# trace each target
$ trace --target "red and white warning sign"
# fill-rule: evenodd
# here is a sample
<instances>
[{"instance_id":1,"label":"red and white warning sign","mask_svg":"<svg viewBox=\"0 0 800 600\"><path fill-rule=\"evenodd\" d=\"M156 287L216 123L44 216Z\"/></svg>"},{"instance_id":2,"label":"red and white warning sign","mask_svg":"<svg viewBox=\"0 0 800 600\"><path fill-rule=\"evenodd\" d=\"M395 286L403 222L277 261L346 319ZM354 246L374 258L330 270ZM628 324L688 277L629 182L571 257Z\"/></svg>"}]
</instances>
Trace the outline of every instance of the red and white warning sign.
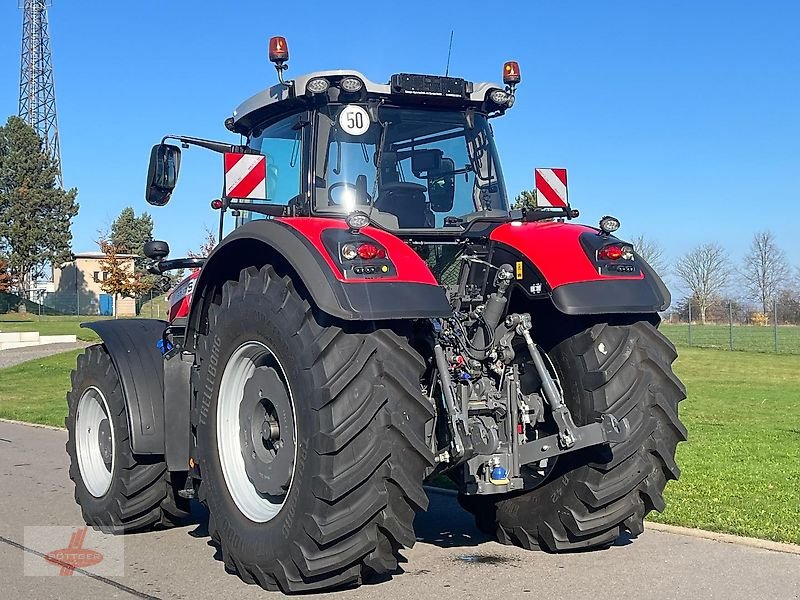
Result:
<instances>
[{"instance_id":1,"label":"red and white warning sign","mask_svg":"<svg viewBox=\"0 0 800 600\"><path fill-rule=\"evenodd\" d=\"M225 193L227 197L239 199L266 199L266 157L262 155L235 153L224 153Z\"/></svg>"},{"instance_id":2,"label":"red and white warning sign","mask_svg":"<svg viewBox=\"0 0 800 600\"><path fill-rule=\"evenodd\" d=\"M537 193L537 202L538 206L549 207L568 207L567 179L567 170L562 168L535 168L535 185Z\"/></svg>"}]
</instances>

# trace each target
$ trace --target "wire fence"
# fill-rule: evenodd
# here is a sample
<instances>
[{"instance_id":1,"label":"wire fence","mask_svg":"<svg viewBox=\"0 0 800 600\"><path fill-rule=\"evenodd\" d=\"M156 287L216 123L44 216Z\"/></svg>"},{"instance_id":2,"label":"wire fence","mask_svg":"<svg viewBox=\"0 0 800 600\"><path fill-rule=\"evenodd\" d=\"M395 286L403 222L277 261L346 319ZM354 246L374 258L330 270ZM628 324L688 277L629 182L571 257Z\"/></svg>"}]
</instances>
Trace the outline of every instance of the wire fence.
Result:
<instances>
[{"instance_id":1,"label":"wire fence","mask_svg":"<svg viewBox=\"0 0 800 600\"><path fill-rule=\"evenodd\" d=\"M674 344L679 345L726 350L788 354L800 354L800 311L792 304L773 303L767 310L749 307L733 302L713 304L705 308L693 303L685 303L664 316L661 329Z\"/></svg>"},{"instance_id":2,"label":"wire fence","mask_svg":"<svg viewBox=\"0 0 800 600\"><path fill-rule=\"evenodd\" d=\"M774 303L767 312L733 302L715 304L704 309L694 303L680 303L671 311L663 315L662 330L675 345L726 350L789 354L800 354L800 303ZM114 317L113 307L104 306L101 298L87 294L68 294L38 293L34 291L26 301L13 294L0 293L0 313L12 318L14 313L27 313L27 317L38 316L53 319L60 317ZM128 300L127 313L118 316L136 316L145 318L168 319L168 305L164 294L154 290L140 298Z\"/></svg>"},{"instance_id":3,"label":"wire fence","mask_svg":"<svg viewBox=\"0 0 800 600\"><path fill-rule=\"evenodd\" d=\"M137 298L126 298L92 294L83 290L70 293L56 292L48 292L41 290L31 290L24 298L16 294L0 293L0 314L24 313L30 316L103 316L112 317L116 315L128 317L135 316L148 318L165 319L168 315L168 306L164 292L156 290Z\"/></svg>"}]
</instances>

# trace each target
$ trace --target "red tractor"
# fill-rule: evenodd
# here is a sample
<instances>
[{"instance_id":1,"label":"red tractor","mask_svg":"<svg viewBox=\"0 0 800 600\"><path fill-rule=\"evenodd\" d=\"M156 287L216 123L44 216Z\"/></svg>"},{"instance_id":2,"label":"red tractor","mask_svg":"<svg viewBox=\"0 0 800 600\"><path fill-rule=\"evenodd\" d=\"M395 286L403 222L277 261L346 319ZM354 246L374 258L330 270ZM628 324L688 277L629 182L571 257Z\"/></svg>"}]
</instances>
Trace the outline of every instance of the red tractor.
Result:
<instances>
[{"instance_id":1,"label":"red tractor","mask_svg":"<svg viewBox=\"0 0 800 600\"><path fill-rule=\"evenodd\" d=\"M224 124L247 142L238 145L181 136L165 137L225 154L225 192L211 207L234 215L236 226L205 259L167 259L168 245L152 241L145 250L157 272L192 267L200 268L172 292L170 321L135 319L87 323L103 340L79 357L68 400L70 475L87 524L126 533L180 522L194 497L208 508L210 537L220 546L225 565L247 582L290 593L357 585L367 577L396 572L401 549L415 544L414 515L428 507L424 481L447 475L458 488L460 505L475 515L479 528L505 543L554 552L610 546L624 532L636 537L648 512L663 509L666 481L677 478L676 445L687 436L677 412L686 390L670 369L677 352L656 327L670 297L659 277L630 245L612 235L620 223L609 216L596 228L569 223L578 213L567 206L511 210L489 121L511 108L520 73L516 63L506 63L503 86L432 75L395 74L387 84L373 83L355 70L323 71L284 82L287 54L284 38L272 38L269 52L281 82L245 101ZM146 195L150 204L166 205L178 179L181 148L162 142L151 153Z\"/></svg>"}]
</instances>

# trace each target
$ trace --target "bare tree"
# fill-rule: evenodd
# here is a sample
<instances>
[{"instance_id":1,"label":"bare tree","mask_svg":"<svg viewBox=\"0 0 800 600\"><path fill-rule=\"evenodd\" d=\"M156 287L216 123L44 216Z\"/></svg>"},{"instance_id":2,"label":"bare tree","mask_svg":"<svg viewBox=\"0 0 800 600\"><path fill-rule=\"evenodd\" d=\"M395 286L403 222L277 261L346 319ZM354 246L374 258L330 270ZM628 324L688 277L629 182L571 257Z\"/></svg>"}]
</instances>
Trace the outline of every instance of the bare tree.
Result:
<instances>
[{"instance_id":1,"label":"bare tree","mask_svg":"<svg viewBox=\"0 0 800 600\"><path fill-rule=\"evenodd\" d=\"M216 235L213 230L206 226L204 228L204 238L198 250L188 250L188 256L194 258L207 258L217 244Z\"/></svg>"},{"instance_id":2,"label":"bare tree","mask_svg":"<svg viewBox=\"0 0 800 600\"><path fill-rule=\"evenodd\" d=\"M658 241L647 238L643 235L638 235L631 240L635 251L662 277L668 274L669 270L664 255L664 251Z\"/></svg>"},{"instance_id":3,"label":"bare tree","mask_svg":"<svg viewBox=\"0 0 800 600\"><path fill-rule=\"evenodd\" d=\"M769 231L762 231L754 234L749 250L744 257L743 266L740 272L748 298L758 302L765 314L769 314L773 302L781 290L790 283L792 273L784 252L778 247L774 234Z\"/></svg>"},{"instance_id":4,"label":"bare tree","mask_svg":"<svg viewBox=\"0 0 800 600\"><path fill-rule=\"evenodd\" d=\"M730 276L730 267L725 249L715 243L708 243L696 247L683 256L677 263L675 269L676 274L683 282L691 293L690 301L696 302L699 306L701 323L705 323L708 309L719 295L726 289Z\"/></svg>"}]
</instances>

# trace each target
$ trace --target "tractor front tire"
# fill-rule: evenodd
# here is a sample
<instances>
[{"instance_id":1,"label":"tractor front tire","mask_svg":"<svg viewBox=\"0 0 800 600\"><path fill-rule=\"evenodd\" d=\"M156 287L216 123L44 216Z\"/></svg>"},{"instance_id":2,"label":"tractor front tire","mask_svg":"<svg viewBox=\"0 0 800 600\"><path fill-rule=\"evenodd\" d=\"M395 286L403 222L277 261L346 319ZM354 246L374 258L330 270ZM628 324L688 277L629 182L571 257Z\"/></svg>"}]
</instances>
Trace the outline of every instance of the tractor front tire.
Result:
<instances>
[{"instance_id":1,"label":"tractor front tire","mask_svg":"<svg viewBox=\"0 0 800 600\"><path fill-rule=\"evenodd\" d=\"M432 465L432 454L424 444L425 425L433 416L433 408L421 392L420 380L425 364L404 336L386 324L350 325L319 314L296 288L291 277L270 267L243 269L238 280L225 282L216 303L209 307L207 334L199 341L195 421L200 474L199 499L209 508L209 534L221 550L226 569L266 589L301 592L358 585L365 576L385 576L397 570L400 549L414 545L413 518L428 505L422 486L425 471Z\"/></svg>"},{"instance_id":2,"label":"tractor front tire","mask_svg":"<svg viewBox=\"0 0 800 600\"><path fill-rule=\"evenodd\" d=\"M77 358L77 368L71 372L72 390L67 394L68 412L65 423L68 433L66 449L70 459L69 475L75 485L74 495L87 524L110 533L125 533L175 525L188 516L190 508L188 500L177 497L175 485L170 481L163 455L135 455L131 448L126 407L119 376L104 345L93 345Z\"/></svg>"},{"instance_id":3,"label":"tractor front tire","mask_svg":"<svg viewBox=\"0 0 800 600\"><path fill-rule=\"evenodd\" d=\"M619 419L627 418L631 428L630 438L620 443L592 447L559 457L549 478L540 486L532 490L495 499L484 496L460 496L461 506L475 515L479 529L495 534L499 542L553 552L608 547L625 531L634 537L643 532L643 518L652 510L662 511L665 505L663 495L667 481L677 479L680 472L675 460L676 445L688 435L678 416L678 403L686 397L685 388L672 372L671 365L677 355L673 345L648 322L637 322L629 325L598 324L564 340L548 352L562 385L566 401L578 426L596 421L601 413L609 412Z\"/></svg>"}]
</instances>

